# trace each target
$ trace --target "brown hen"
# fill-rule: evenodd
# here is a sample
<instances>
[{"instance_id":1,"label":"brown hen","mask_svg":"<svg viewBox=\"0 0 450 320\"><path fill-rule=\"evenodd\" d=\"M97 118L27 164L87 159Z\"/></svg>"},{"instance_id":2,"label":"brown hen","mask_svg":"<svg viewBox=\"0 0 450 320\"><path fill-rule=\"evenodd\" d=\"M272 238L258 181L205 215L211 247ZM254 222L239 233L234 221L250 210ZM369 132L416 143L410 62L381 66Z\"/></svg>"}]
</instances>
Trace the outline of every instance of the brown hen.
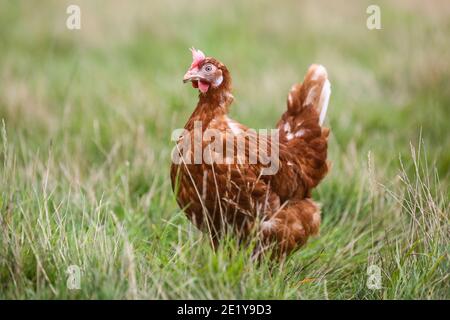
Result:
<instances>
[{"instance_id":1,"label":"brown hen","mask_svg":"<svg viewBox=\"0 0 450 320\"><path fill-rule=\"evenodd\" d=\"M311 198L311 192L328 172L327 149L328 129L321 126L324 120L330 94L330 86L325 68L320 65L311 65L302 84L294 85L288 95L287 108L276 126L278 130L275 135L260 134L229 118L227 114L233 99L231 92L231 76L225 65L213 58L207 57L200 51L192 49L193 61L183 80L192 82L193 87L200 91L197 107L187 122L182 133L177 136L177 144L174 150L171 171L171 181L179 205L198 228L208 233L214 248L218 245L222 235L230 229L241 239L247 239L251 235L257 235L258 243L254 253L258 254L270 247L275 255L282 257L305 244L309 236L318 234L320 223L320 208ZM276 163L275 170L268 170L268 159L273 159L270 168ZM266 157L258 158L264 148L267 152ZM255 157L261 161L254 162Z\"/></svg>"}]
</instances>

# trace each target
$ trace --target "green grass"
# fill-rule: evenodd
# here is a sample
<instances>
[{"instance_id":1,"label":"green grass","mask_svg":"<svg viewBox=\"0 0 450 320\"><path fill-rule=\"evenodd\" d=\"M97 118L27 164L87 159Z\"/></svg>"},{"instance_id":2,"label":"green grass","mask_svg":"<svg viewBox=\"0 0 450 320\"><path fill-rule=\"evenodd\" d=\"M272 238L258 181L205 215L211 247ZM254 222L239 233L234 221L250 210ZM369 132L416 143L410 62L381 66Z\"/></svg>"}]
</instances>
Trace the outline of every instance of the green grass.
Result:
<instances>
[{"instance_id":1,"label":"green grass","mask_svg":"<svg viewBox=\"0 0 450 320\"><path fill-rule=\"evenodd\" d=\"M95 299L150 298L408 299L450 299L449 254L450 243L449 198L450 136L447 123L450 113L450 42L450 6L441 2L380 2L383 30L369 31L365 26L367 2L287 2L281 6L272 1L254 3L192 0L160 3L88 1L69 1L82 5L82 30L70 31L65 28L67 2L0 1L0 132L0 299L79 298ZM226 63L233 75L236 99L231 116L254 128L272 128L283 111L290 84L301 80L309 64L317 61L327 67L333 88L327 121L332 130L329 155L333 169L313 195L322 205L322 233L282 264L252 263L250 248L240 248L232 237L226 239L216 254L210 248L207 237L195 229L177 206L170 187L169 174L172 130L183 126L195 106L197 93L180 81L191 60L187 47L195 46ZM376 263L382 270L382 289L367 289L367 266ZM76 264L82 269L81 290L67 289L67 266Z\"/></svg>"}]
</instances>

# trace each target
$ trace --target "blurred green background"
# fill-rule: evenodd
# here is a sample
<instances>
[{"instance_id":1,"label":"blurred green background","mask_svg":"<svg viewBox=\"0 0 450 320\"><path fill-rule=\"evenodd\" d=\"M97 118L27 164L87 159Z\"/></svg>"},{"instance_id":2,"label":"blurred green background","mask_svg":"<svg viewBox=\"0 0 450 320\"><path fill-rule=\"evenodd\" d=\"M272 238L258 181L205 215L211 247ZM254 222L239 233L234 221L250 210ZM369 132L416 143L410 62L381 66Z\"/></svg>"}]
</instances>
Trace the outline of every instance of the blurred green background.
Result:
<instances>
[{"instance_id":1,"label":"blurred green background","mask_svg":"<svg viewBox=\"0 0 450 320\"><path fill-rule=\"evenodd\" d=\"M450 2L446 1L219 1L4 1L0 1L0 117L3 121L2 138L1 199L0 298L78 298L356 298L448 298L448 235L448 213L450 150L449 118L450 112ZM224 246L224 252L214 255L203 237L191 227L174 201L168 177L172 130L184 126L197 101L197 93L180 80L191 62L191 45L224 62L232 74L235 100L230 114L237 120L253 128L273 128L284 109L287 92L293 83L301 81L310 63L320 63L327 67L333 91L326 122L331 129L329 157L335 166L314 196L323 203L323 234L292 258L275 278L268 267L258 269L231 247ZM389 251L382 257L386 288L375 292L365 289L366 261L379 246ZM84 266L83 289L69 292L65 286L65 267L71 263ZM420 219L410 219L419 211L423 220L436 219L436 238L428 248L421 240L430 229L421 230ZM81 9L81 30L66 29L67 5L76 3ZM382 30L368 30L366 7L371 4L380 5ZM416 240L429 260L421 261L408 250ZM412 259L407 271L399 270L395 257L405 264ZM405 186L402 173L415 176ZM228 260L227 249L239 258ZM408 204L425 193L419 204ZM386 239L388 229L397 236ZM396 240L404 250L396 251Z\"/></svg>"}]
</instances>

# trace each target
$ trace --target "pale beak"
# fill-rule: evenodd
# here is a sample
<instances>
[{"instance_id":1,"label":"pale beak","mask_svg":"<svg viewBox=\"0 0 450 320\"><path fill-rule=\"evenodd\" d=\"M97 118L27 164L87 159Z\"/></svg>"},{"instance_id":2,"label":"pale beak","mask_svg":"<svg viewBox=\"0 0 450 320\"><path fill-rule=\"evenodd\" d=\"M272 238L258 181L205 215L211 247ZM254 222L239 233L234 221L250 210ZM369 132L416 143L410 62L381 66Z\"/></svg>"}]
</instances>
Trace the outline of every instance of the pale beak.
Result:
<instances>
[{"instance_id":1,"label":"pale beak","mask_svg":"<svg viewBox=\"0 0 450 320\"><path fill-rule=\"evenodd\" d=\"M203 78L202 76L197 73L197 71L193 70L188 70L184 76L183 79L183 83L185 83L189 81L198 80L202 80Z\"/></svg>"}]
</instances>

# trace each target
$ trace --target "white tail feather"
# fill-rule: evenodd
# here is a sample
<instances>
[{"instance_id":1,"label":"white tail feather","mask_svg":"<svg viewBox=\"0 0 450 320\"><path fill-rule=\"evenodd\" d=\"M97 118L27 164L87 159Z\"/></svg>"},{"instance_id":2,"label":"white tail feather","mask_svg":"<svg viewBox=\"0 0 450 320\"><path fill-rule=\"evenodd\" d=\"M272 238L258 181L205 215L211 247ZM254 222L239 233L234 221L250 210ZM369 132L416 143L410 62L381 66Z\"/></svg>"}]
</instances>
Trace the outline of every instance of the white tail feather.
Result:
<instances>
[{"instance_id":1,"label":"white tail feather","mask_svg":"<svg viewBox=\"0 0 450 320\"><path fill-rule=\"evenodd\" d=\"M320 111L319 123L322 127L323 122L324 122L328 106L330 96L331 92L331 86L329 80L327 79L324 83L322 88L318 107Z\"/></svg>"}]
</instances>

